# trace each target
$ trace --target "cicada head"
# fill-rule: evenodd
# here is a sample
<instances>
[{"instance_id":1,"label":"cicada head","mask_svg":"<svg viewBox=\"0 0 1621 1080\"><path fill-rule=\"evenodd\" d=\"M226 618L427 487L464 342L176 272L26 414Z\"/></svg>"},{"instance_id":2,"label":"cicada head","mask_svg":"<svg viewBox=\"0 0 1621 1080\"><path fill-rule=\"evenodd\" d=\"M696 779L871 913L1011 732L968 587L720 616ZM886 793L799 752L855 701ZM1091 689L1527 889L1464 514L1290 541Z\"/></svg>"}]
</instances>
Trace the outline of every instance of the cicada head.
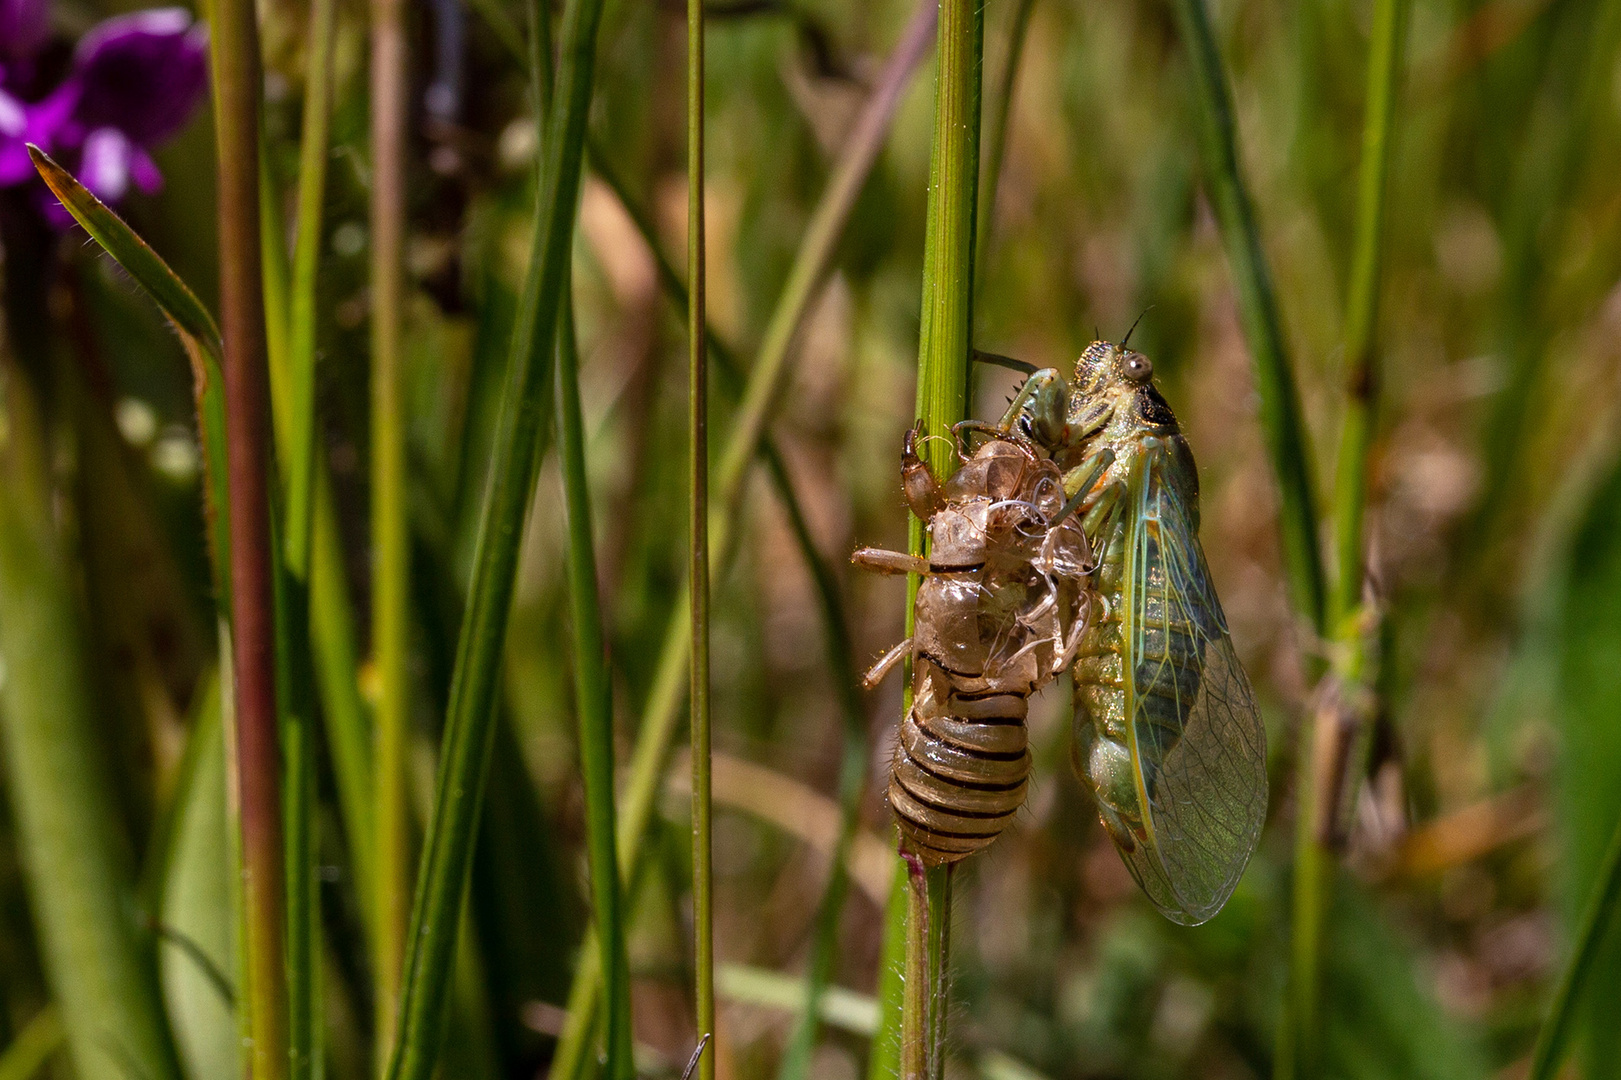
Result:
<instances>
[{"instance_id":1,"label":"cicada head","mask_svg":"<svg viewBox=\"0 0 1621 1080\"><path fill-rule=\"evenodd\" d=\"M1083 436L1109 425L1112 420L1125 419L1152 425L1175 424L1174 414L1153 383L1153 364L1146 355L1109 341L1095 341L1084 350L1077 362L1071 402L1071 427Z\"/></svg>"}]
</instances>

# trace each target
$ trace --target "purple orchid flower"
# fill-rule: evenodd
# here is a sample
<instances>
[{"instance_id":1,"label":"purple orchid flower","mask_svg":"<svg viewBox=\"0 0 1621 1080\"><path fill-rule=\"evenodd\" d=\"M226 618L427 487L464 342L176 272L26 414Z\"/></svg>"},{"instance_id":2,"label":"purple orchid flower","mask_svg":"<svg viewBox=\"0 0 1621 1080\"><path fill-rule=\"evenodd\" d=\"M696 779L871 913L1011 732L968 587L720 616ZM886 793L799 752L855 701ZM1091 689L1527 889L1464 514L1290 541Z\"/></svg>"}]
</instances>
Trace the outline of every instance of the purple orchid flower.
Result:
<instances>
[{"instance_id":1,"label":"purple orchid flower","mask_svg":"<svg viewBox=\"0 0 1621 1080\"><path fill-rule=\"evenodd\" d=\"M65 76L52 86L38 87L34 60L48 40L47 0L0 0L0 187L31 182L35 175L25 147L32 142L59 160L104 202L118 202L131 188L152 194L163 181L149 150L180 131L207 91L207 30L181 8L154 9L104 20L80 38ZM46 199L52 219L65 224L65 215L52 199Z\"/></svg>"}]
</instances>

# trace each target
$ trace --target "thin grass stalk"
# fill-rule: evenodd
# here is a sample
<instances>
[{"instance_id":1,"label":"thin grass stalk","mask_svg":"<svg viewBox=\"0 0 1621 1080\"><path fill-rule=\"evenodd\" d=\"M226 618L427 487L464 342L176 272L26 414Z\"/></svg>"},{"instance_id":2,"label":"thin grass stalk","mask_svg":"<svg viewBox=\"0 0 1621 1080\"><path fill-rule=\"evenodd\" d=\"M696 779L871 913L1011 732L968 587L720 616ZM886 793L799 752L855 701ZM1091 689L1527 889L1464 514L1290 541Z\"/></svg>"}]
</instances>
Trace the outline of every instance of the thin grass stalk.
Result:
<instances>
[{"instance_id":1,"label":"thin grass stalk","mask_svg":"<svg viewBox=\"0 0 1621 1080\"><path fill-rule=\"evenodd\" d=\"M1243 329L1251 350L1256 387L1260 396L1263 433L1279 493L1279 520L1285 569L1292 603L1319 636L1325 633L1326 591L1318 542L1317 509L1310 445L1303 424L1298 391L1289 360L1271 277L1247 189L1240 169L1228 82L1203 0L1175 0L1176 17L1196 83L1198 134L1207 190L1226 249Z\"/></svg>"},{"instance_id":2,"label":"thin grass stalk","mask_svg":"<svg viewBox=\"0 0 1621 1080\"><path fill-rule=\"evenodd\" d=\"M375 1050L380 1071L393 1052L398 1023L411 890L407 762L409 735L408 653L410 644L409 547L402 350L404 279L407 57L403 0L371 0L371 141L372 175L370 213L371 344L372 656L375 671L373 852L375 875L373 885Z\"/></svg>"},{"instance_id":3,"label":"thin grass stalk","mask_svg":"<svg viewBox=\"0 0 1621 1080\"><path fill-rule=\"evenodd\" d=\"M150 949L154 943L137 928L129 904L137 886L112 802L103 752L96 739L92 679L72 573L53 525L46 435L33 391L18 365L8 357L2 370L7 438L0 450L0 653L6 660L0 696L0 750L39 953L52 999L57 1003L75 1074L85 1080L123 1080L133 1068L152 1080L178 1080L179 1070L167 1028ZM12 327L21 313L11 311L4 322Z\"/></svg>"},{"instance_id":4,"label":"thin grass stalk","mask_svg":"<svg viewBox=\"0 0 1621 1080\"><path fill-rule=\"evenodd\" d=\"M766 432L760 442L760 456L791 525L796 544L811 573L822 614L831 675L839 691L845 742L839 773L840 833L834 856L834 867L818 906L805 985L805 1004L789 1040L779 1071L779 1080L797 1080L805 1074L820 1022L820 1002L830 978L840 914L849 883L845 861L859 822L859 804L866 782L865 717L858 672L848 632L848 623L835 574L815 546L801 505L774 439ZM674 306L684 311L689 306L686 285L664 254L646 210L635 201L596 143L588 139L587 148L594 172L611 188L654 256L661 285ZM708 324L704 329L706 348L724 387L735 397L744 384L740 364Z\"/></svg>"},{"instance_id":5,"label":"thin grass stalk","mask_svg":"<svg viewBox=\"0 0 1621 1080\"><path fill-rule=\"evenodd\" d=\"M934 137L927 209L916 412L926 435L944 437L924 442L924 456L937 476L950 475L956 464L950 428L964 417L971 352L975 225L978 191L983 9L975 0L942 0L940 7ZM910 876L901 1047L901 1074L908 1080L930 1080L943 1072L948 986L947 954L951 879L949 867L917 867ZM923 522L910 518L909 551L927 555ZM913 633L915 596L921 579L908 575L907 634Z\"/></svg>"},{"instance_id":6,"label":"thin grass stalk","mask_svg":"<svg viewBox=\"0 0 1621 1080\"><path fill-rule=\"evenodd\" d=\"M694 927L695 1027L701 1041L715 1033L711 758L708 371L706 331L704 120L704 0L687 0L687 47L688 309L689 545L688 590L691 625L689 700L692 793L691 810ZM697 1080L714 1080L716 1051L699 1050Z\"/></svg>"},{"instance_id":7,"label":"thin grass stalk","mask_svg":"<svg viewBox=\"0 0 1621 1080\"><path fill-rule=\"evenodd\" d=\"M65 1043L65 1034L59 1011L54 1005L46 1005L35 1014L0 1055L0 1080L31 1080Z\"/></svg>"},{"instance_id":8,"label":"thin grass stalk","mask_svg":"<svg viewBox=\"0 0 1621 1080\"><path fill-rule=\"evenodd\" d=\"M1296 764L1298 801L1295 835L1289 987L1273 1063L1276 1077L1316 1076L1321 1065L1320 1006L1324 922L1330 906L1336 858L1331 843L1339 777L1318 774L1323 762L1335 762L1350 773L1343 780L1351 784L1362 769L1348 758L1320 753L1319 740L1339 737L1329 729L1344 722L1343 704L1372 690L1366 686L1368 655L1360 612L1364 574L1364 525L1367 477L1377 417L1379 381L1376 334L1383 257L1390 156L1408 7L1408 0L1376 0L1368 68L1356 224L1345 324L1347 400L1335 494L1337 575L1326 619L1337 643L1334 679L1338 689L1307 719Z\"/></svg>"},{"instance_id":9,"label":"thin grass stalk","mask_svg":"<svg viewBox=\"0 0 1621 1080\"><path fill-rule=\"evenodd\" d=\"M989 245L1017 82L1035 0L1019 0L1012 17L1007 52L994 97L988 112L985 136L984 168L976 217L975 262L975 297L982 292L988 259Z\"/></svg>"},{"instance_id":10,"label":"thin grass stalk","mask_svg":"<svg viewBox=\"0 0 1621 1080\"><path fill-rule=\"evenodd\" d=\"M433 1071L455 944L455 929L463 900L488 767L507 625L522 534L538 464L538 443L547 414L559 309L568 270L580 177L586 115L591 97L601 0L569 0L564 11L561 59L551 117L545 125L531 261L515 318L512 356L479 525L473 574L459 641L440 756L433 812L429 820L413 907L399 1037L388 1071L389 1080L428 1080Z\"/></svg>"},{"instance_id":11,"label":"thin grass stalk","mask_svg":"<svg viewBox=\"0 0 1621 1080\"><path fill-rule=\"evenodd\" d=\"M1621 899L1621 822L1617 822L1592 891L1587 901L1569 959L1561 974L1548 1014L1538 1032L1527 1080L1555 1080L1564 1057L1577 1005L1581 1000L1587 977L1597 959Z\"/></svg>"},{"instance_id":12,"label":"thin grass stalk","mask_svg":"<svg viewBox=\"0 0 1621 1080\"><path fill-rule=\"evenodd\" d=\"M266 335L261 274L258 132L262 81L254 6L246 0L217 0L211 7L210 43L217 152L226 451L229 499L232 633L238 785L240 794L248 1018L251 1071L256 1080L282 1080L288 1073L288 1007L285 946L286 898L276 691L276 642L270 513Z\"/></svg>"},{"instance_id":13,"label":"thin grass stalk","mask_svg":"<svg viewBox=\"0 0 1621 1080\"><path fill-rule=\"evenodd\" d=\"M787 284L779 297L741 398L742 402L712 486L720 493L710 524L712 572L728 563L735 524L740 518L747 467L765 441L765 429L787 376L786 359L797 332L807 316L818 285L825 277L856 200L878 156L908 78L925 52L935 24L935 0L920 0L859 119L801 242ZM686 589L682 590L667 625L621 800L617 848L622 882L630 882L645 853L644 843L667 768L677 724L688 687L691 621ZM594 956L594 938L588 939L568 997L570 1017L551 1064L550 1080L572 1080L580 1074L594 1020L583 1011L594 1009L601 972Z\"/></svg>"},{"instance_id":14,"label":"thin grass stalk","mask_svg":"<svg viewBox=\"0 0 1621 1080\"><path fill-rule=\"evenodd\" d=\"M587 818L587 842L594 919L600 944L600 963L608 975L603 991L607 1002L606 1073L610 1080L629 1080L633 1075L628 961L625 949L624 910L615 852L614 757L611 682L599 598L578 375L578 356L570 300L566 292L558 343L556 403L558 446L562 469L568 535L567 570L573 629L573 668Z\"/></svg>"}]
</instances>

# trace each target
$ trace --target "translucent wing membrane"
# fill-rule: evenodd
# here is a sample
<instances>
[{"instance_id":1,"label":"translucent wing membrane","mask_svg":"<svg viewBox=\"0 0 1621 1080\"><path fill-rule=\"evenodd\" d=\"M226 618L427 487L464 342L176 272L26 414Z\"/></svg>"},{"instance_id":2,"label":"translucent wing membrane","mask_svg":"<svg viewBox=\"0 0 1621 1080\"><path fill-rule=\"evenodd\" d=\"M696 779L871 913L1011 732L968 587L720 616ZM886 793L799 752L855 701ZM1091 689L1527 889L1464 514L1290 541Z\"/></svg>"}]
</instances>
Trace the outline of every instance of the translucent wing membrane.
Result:
<instances>
[{"instance_id":1,"label":"translucent wing membrane","mask_svg":"<svg viewBox=\"0 0 1621 1080\"><path fill-rule=\"evenodd\" d=\"M1176 467L1164 449L1156 449L1134 484L1126 520L1124 655L1129 743L1143 817L1143 841L1122 855L1142 887L1166 916L1179 923L1198 924L1212 917L1228 899L1254 849L1264 821L1267 795L1264 731L1247 676L1238 662L1196 533L1195 519L1170 473Z\"/></svg>"}]
</instances>

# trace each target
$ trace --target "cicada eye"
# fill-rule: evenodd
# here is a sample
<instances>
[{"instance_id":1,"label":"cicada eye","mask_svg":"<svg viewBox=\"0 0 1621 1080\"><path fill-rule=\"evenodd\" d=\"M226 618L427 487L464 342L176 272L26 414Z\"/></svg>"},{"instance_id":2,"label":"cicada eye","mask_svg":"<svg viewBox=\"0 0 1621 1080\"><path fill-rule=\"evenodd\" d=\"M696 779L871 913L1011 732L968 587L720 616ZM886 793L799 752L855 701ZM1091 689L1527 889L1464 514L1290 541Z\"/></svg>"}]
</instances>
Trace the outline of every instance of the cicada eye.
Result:
<instances>
[{"instance_id":1,"label":"cicada eye","mask_svg":"<svg viewBox=\"0 0 1621 1080\"><path fill-rule=\"evenodd\" d=\"M1152 378L1153 370L1151 361L1142 354L1134 352L1127 352L1124 358L1122 366L1125 377L1131 381L1139 384L1146 383Z\"/></svg>"}]
</instances>

